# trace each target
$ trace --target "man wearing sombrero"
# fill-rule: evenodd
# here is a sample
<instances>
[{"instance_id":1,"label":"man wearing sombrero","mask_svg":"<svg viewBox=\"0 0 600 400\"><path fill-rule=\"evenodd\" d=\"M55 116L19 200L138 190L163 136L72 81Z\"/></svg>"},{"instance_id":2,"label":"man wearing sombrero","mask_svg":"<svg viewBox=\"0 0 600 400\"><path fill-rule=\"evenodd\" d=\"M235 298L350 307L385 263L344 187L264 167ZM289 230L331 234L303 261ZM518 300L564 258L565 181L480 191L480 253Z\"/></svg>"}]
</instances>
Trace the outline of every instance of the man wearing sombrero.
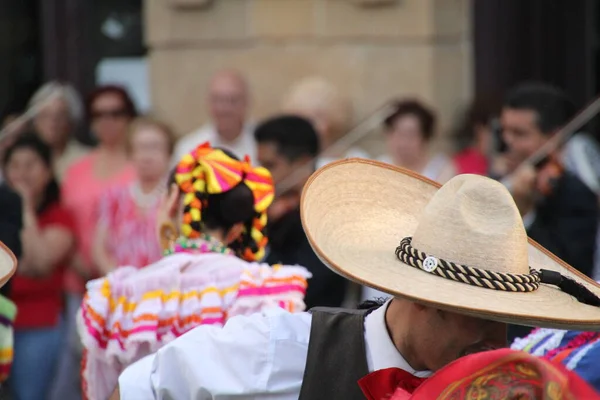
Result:
<instances>
[{"instance_id":1,"label":"man wearing sombrero","mask_svg":"<svg viewBox=\"0 0 600 400\"><path fill-rule=\"evenodd\" d=\"M526 237L519 213L508 191L499 183L484 177L469 175L455 177L442 187L412 172L371 161L352 159L329 164L315 173L305 187L301 204L303 226L314 250L330 268L348 278L391 294L394 298L374 310L317 309L310 313L291 314L277 310L247 317L233 318L224 328L200 327L179 338L155 354L133 365L121 375L119 389L113 398L132 399L364 399L371 385L380 386L414 377L426 377L461 356L486 349L506 346L506 323L600 331L600 288ZM394 379L362 379L375 371L390 369L397 375Z\"/></svg>"}]
</instances>

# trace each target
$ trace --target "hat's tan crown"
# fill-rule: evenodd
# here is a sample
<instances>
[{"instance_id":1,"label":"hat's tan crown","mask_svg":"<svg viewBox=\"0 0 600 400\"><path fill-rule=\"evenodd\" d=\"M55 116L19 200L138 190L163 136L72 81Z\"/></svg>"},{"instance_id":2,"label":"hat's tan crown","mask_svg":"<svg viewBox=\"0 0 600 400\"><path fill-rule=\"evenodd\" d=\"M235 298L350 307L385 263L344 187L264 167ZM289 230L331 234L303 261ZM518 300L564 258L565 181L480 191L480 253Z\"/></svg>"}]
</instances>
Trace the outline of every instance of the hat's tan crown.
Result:
<instances>
[{"instance_id":1,"label":"hat's tan crown","mask_svg":"<svg viewBox=\"0 0 600 400\"><path fill-rule=\"evenodd\" d=\"M465 174L454 177L438 190L424 209L413 237L412 245L417 249L431 256L467 266L501 272L524 274L529 273L528 258L528 242L522 219L510 193L501 183L485 177Z\"/></svg>"}]
</instances>

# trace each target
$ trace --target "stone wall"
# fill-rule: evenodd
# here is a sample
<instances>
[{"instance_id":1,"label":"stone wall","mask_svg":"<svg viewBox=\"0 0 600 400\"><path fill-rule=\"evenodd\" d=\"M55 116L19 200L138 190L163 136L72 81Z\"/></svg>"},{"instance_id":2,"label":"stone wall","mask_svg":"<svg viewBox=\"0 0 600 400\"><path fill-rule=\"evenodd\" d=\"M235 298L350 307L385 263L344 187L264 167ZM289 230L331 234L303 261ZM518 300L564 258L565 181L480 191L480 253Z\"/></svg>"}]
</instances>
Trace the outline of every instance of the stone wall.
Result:
<instances>
[{"instance_id":1,"label":"stone wall","mask_svg":"<svg viewBox=\"0 0 600 400\"><path fill-rule=\"evenodd\" d=\"M246 74L253 91L253 117L260 118L278 109L283 95L291 83L308 75L319 74L329 79L348 93L354 101L356 120L366 115L390 97L416 95L439 109L444 132L458 105L468 99L471 92L470 0L145 0L146 39L149 49L152 97L156 113L173 121L179 133L187 133L205 121L206 115L204 99L208 80L215 71L224 67L234 67ZM380 150L378 134L372 134L366 146L376 153Z\"/></svg>"}]
</instances>

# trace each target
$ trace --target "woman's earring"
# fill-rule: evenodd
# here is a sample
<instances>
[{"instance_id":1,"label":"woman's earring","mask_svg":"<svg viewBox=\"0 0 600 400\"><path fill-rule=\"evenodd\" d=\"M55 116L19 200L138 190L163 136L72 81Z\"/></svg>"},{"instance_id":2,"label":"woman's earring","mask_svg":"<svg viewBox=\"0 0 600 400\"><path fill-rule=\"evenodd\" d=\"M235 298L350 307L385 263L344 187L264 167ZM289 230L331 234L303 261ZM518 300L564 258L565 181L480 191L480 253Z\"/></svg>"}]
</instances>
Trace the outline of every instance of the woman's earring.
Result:
<instances>
[{"instance_id":1,"label":"woman's earring","mask_svg":"<svg viewBox=\"0 0 600 400\"><path fill-rule=\"evenodd\" d=\"M177 230L173 222L169 221L168 222L164 222L160 225L159 230L159 240L163 251L166 251L172 249L177 238Z\"/></svg>"}]
</instances>

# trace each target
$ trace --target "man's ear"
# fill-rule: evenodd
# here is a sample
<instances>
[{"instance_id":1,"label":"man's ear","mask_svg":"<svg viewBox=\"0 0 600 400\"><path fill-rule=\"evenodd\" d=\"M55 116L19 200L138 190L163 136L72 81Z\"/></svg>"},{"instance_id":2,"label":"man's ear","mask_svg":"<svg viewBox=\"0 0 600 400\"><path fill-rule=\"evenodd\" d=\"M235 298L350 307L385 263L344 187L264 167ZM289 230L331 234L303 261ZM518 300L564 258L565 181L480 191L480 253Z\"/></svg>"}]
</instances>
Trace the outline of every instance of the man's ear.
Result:
<instances>
[{"instance_id":1,"label":"man's ear","mask_svg":"<svg viewBox=\"0 0 600 400\"><path fill-rule=\"evenodd\" d=\"M443 311L432 307L417 303L413 303L414 308L419 312L424 313L422 312L429 313L434 313L438 315L443 319L445 318L445 312Z\"/></svg>"}]
</instances>

